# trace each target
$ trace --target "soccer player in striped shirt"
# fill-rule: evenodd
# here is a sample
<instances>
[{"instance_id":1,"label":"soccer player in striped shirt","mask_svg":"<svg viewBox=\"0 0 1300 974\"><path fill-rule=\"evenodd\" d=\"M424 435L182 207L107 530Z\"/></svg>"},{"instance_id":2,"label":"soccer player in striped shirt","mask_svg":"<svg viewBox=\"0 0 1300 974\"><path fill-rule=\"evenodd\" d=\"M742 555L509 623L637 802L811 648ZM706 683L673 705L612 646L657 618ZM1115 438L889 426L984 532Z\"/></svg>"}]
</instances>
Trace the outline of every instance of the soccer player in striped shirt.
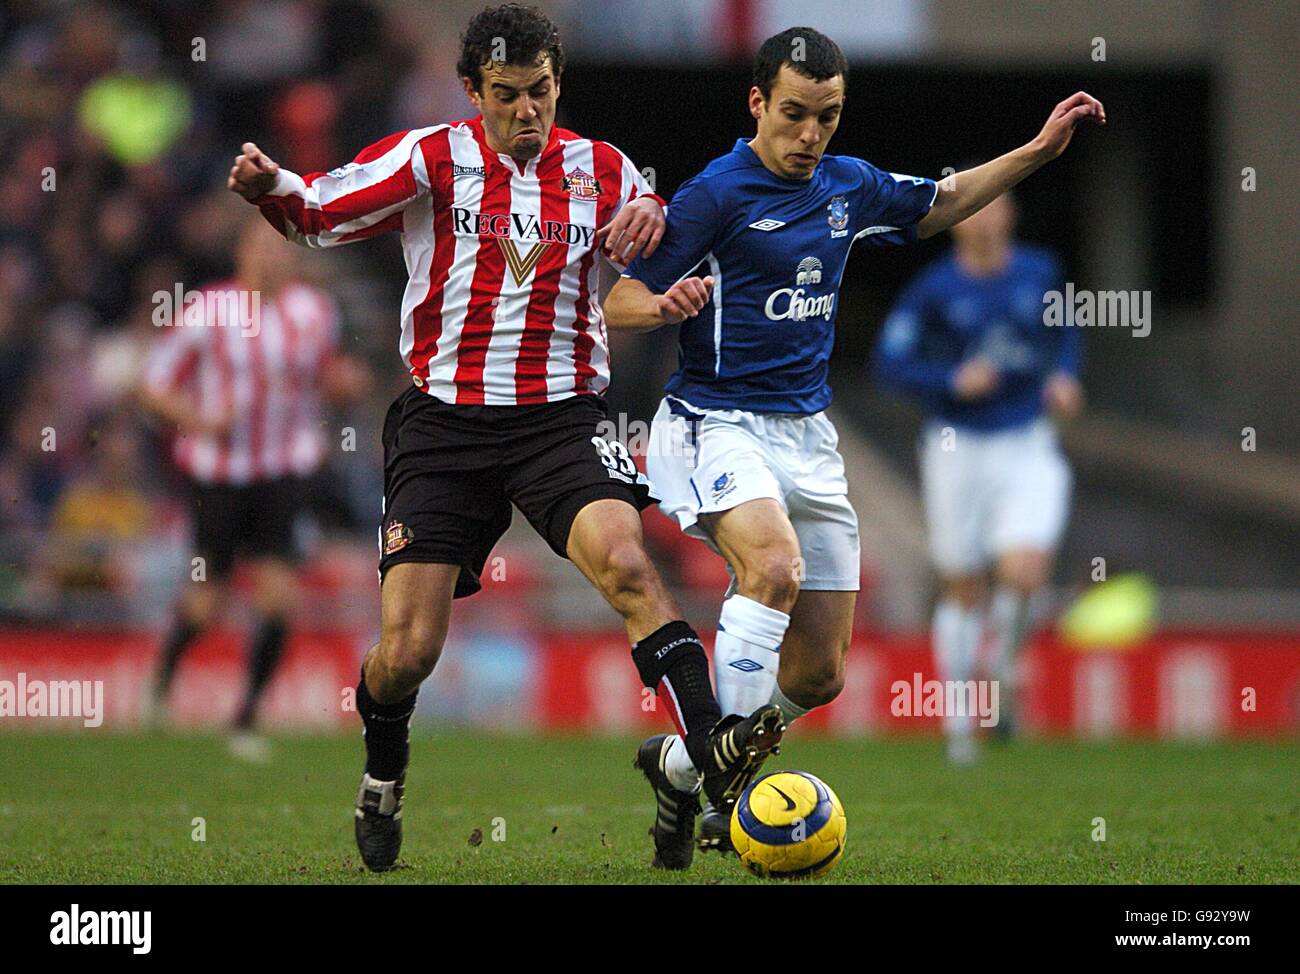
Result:
<instances>
[{"instance_id":1,"label":"soccer player in striped shirt","mask_svg":"<svg viewBox=\"0 0 1300 974\"><path fill-rule=\"evenodd\" d=\"M722 606L714 658L722 710L743 712L763 701L779 705L786 723L836 698L843 685L860 571L858 527L834 427L824 413L832 398L827 379L841 279L852 244L900 245L937 233L970 216L1066 149L1078 121L1105 122L1102 104L1082 91L1057 105L1036 139L939 187L933 180L883 171L863 159L825 154L845 106L847 62L834 41L812 28L793 27L766 40L758 52L747 105L758 130L681 187L668 209L666 234L658 251L634 261L606 299L610 327L644 331L680 322L680 363L654 421L647 464L666 514L725 556L736 579ZM701 845L729 849L727 810L714 808L702 816ZM670 765L678 789L694 786L690 771Z\"/></svg>"},{"instance_id":2,"label":"soccer player in striped shirt","mask_svg":"<svg viewBox=\"0 0 1300 974\"><path fill-rule=\"evenodd\" d=\"M669 789L662 759L669 742L681 739L695 766L708 769L703 788L725 808L751 765L780 740L779 709L766 705L723 720L712 691L704 649L645 552L639 512L651 502L648 486L622 444L600 437L609 373L608 343L595 289L602 251L623 261L654 250L663 231L663 203L619 150L554 125L564 58L556 27L537 9L510 4L482 11L467 26L457 69L477 117L391 135L331 173L293 174L247 143L230 174L229 187L251 202L289 239L313 248L340 245L391 232L401 232L409 279L401 311L400 351L412 384L390 408L384 428L385 492L380 536L381 636L364 661L356 699L365 726L366 764L355 808L356 839L365 864L376 871L391 868L399 852L410 721L419 686L435 667L447 632L453 599L476 593L485 561L518 508L558 555L570 559L623 618L639 674L669 711L679 733L639 750L637 761L656 791L655 865L680 870L691 863L697 799Z\"/></svg>"},{"instance_id":3,"label":"soccer player in striped shirt","mask_svg":"<svg viewBox=\"0 0 1300 974\"><path fill-rule=\"evenodd\" d=\"M304 505L307 481L322 468L327 447L322 427L324 395L342 398L356 393L361 377L357 363L338 355L338 312L325 293L298 281L287 245L262 221L253 217L243 227L236 247L234 277L194 292L203 298L174 307L147 359L140 394L142 404L174 429L173 460L188 483L197 554L203 559L201 575L193 575L182 592L171 629L165 638L155 688L155 708L163 708L178 662L219 610L236 557L248 557L253 567L256 623L248 655L249 679L230 743L234 754L252 759L264 758L267 748L252 732L258 703L281 657L287 637L293 592L294 520Z\"/></svg>"}]
</instances>

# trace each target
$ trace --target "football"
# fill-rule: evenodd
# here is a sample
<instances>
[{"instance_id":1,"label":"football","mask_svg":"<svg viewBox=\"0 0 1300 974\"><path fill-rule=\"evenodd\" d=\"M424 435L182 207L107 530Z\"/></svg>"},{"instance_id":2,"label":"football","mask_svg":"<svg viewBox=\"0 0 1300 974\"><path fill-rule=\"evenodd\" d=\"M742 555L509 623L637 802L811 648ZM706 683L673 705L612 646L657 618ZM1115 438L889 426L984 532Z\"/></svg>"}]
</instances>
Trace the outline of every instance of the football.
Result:
<instances>
[{"instance_id":1,"label":"football","mask_svg":"<svg viewBox=\"0 0 1300 974\"><path fill-rule=\"evenodd\" d=\"M829 872L842 855L846 836L846 817L839 799L827 785L814 775L799 771L779 771L756 780L742 794L733 811L730 828L733 845L742 864L759 877L789 879L818 877Z\"/></svg>"}]
</instances>

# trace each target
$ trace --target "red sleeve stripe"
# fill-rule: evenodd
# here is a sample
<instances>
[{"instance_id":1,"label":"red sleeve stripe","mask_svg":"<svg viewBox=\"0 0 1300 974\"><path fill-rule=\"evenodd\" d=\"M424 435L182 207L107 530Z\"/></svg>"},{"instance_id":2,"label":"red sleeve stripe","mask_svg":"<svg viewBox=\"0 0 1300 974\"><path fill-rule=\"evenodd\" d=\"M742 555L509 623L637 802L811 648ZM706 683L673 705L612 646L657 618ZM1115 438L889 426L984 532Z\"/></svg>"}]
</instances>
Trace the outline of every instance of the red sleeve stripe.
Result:
<instances>
[{"instance_id":1,"label":"red sleeve stripe","mask_svg":"<svg viewBox=\"0 0 1300 974\"><path fill-rule=\"evenodd\" d=\"M449 130L443 130L433 138L422 140L421 149L432 192L433 202L433 252L430 260L428 289L425 296L412 312L412 347L409 364L412 376L417 377L426 385L429 377L429 363L436 353L436 348L443 331L443 305L445 289L456 248L450 207L451 197L451 151Z\"/></svg>"}]
</instances>

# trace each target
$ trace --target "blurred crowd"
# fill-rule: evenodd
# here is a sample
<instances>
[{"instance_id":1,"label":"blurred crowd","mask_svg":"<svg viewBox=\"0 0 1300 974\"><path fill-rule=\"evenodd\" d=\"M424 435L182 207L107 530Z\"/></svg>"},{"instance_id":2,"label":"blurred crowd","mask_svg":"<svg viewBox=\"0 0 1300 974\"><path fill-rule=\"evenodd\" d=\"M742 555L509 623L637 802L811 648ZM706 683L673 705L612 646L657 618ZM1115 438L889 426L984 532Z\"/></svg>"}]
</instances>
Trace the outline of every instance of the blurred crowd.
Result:
<instances>
[{"instance_id":1,"label":"blurred crowd","mask_svg":"<svg viewBox=\"0 0 1300 974\"><path fill-rule=\"evenodd\" d=\"M61 3L17 1L0 12L0 144L9 163L0 174L0 602L0 618L154 619L170 599L188 532L161 430L148 424L133 402L140 369L156 332L154 293L199 287L230 272L235 231L248 209L223 187L231 158L245 139L273 147L300 172L332 168L387 132L468 113L452 69L461 17L453 5L409 5L390 12L360 0L198 4L170 2ZM303 263L336 286L350 349L392 374L400 258L380 245ZM347 514L370 531L370 508L346 497L375 487L363 471L373 459L358 452L361 462L336 472ZM393 386L378 382L374 401L355 407L360 425L373 424ZM342 287L352 277L366 286Z\"/></svg>"}]
</instances>

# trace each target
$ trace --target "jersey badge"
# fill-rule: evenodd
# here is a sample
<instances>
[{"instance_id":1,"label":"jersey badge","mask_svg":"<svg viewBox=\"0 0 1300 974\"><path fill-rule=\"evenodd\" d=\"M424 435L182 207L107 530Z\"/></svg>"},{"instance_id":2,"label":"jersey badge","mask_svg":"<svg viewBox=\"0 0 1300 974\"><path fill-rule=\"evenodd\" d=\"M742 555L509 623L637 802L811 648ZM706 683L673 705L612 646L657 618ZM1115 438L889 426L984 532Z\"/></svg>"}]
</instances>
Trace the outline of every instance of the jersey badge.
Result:
<instances>
[{"instance_id":1,"label":"jersey badge","mask_svg":"<svg viewBox=\"0 0 1300 974\"><path fill-rule=\"evenodd\" d=\"M844 196L838 195L833 197L828 205L828 223L831 229L831 238L839 238L847 235L848 217L848 205Z\"/></svg>"},{"instance_id":2,"label":"jersey badge","mask_svg":"<svg viewBox=\"0 0 1300 974\"><path fill-rule=\"evenodd\" d=\"M572 198L582 200L596 200L601 193L601 187L596 177L578 168L576 168L562 177L562 189Z\"/></svg>"}]
</instances>

